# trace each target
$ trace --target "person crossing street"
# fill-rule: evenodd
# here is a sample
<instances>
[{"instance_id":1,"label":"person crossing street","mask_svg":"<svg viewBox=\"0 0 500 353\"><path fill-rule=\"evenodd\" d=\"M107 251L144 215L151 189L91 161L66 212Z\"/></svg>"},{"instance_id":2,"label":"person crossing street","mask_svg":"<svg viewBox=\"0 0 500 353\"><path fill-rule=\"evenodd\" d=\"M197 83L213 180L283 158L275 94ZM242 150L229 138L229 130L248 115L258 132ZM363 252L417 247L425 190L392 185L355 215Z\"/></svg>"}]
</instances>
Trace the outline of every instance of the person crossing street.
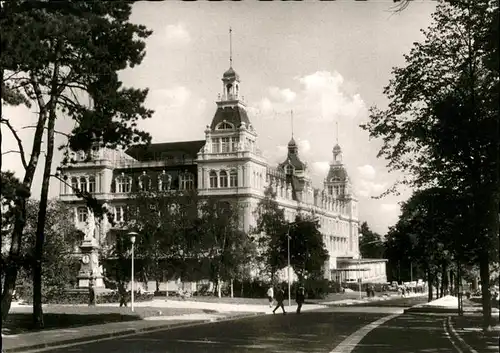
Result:
<instances>
[{"instance_id":1,"label":"person crossing street","mask_svg":"<svg viewBox=\"0 0 500 353\"><path fill-rule=\"evenodd\" d=\"M275 314L276 310L281 307L283 312L283 315L287 314L286 313L284 306L285 294L282 288L278 286L275 297L277 304L273 311L273 314Z\"/></svg>"},{"instance_id":2,"label":"person crossing street","mask_svg":"<svg viewBox=\"0 0 500 353\"><path fill-rule=\"evenodd\" d=\"M297 307L296 313L299 314L301 313L301 309L303 304L305 300L305 290L303 286L301 284L297 289L296 295L296 299Z\"/></svg>"}]
</instances>

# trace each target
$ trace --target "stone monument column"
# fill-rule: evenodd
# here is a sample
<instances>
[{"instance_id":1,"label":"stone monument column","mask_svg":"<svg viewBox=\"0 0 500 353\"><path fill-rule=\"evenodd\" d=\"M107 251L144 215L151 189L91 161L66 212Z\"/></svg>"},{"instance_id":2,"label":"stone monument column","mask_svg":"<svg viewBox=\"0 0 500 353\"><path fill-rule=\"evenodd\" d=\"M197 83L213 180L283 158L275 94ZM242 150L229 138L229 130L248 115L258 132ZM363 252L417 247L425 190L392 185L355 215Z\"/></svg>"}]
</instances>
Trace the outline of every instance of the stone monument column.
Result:
<instances>
[{"instance_id":1,"label":"stone monument column","mask_svg":"<svg viewBox=\"0 0 500 353\"><path fill-rule=\"evenodd\" d=\"M88 288L92 278L94 281L94 287L99 288L104 288L104 285L102 273L102 266L99 265L99 245L96 236L96 222L93 211L89 209L89 213L87 221L87 226L85 230L85 236L81 246L80 247L82 255L81 260L81 265L79 273L77 277L78 279L78 288Z\"/></svg>"}]
</instances>

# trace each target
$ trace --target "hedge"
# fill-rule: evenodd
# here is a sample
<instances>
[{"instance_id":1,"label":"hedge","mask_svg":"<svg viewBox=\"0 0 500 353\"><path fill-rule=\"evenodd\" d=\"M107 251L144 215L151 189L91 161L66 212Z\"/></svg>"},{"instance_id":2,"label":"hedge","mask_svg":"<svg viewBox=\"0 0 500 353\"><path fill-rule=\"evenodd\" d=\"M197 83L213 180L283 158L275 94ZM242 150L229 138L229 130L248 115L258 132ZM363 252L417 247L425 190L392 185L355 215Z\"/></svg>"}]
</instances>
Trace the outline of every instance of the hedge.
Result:
<instances>
[{"instance_id":1,"label":"hedge","mask_svg":"<svg viewBox=\"0 0 500 353\"><path fill-rule=\"evenodd\" d=\"M44 297L42 300L43 304L89 304L89 291L86 289L69 289L62 291L58 296ZM112 292L96 293L96 304L111 303L120 303L120 297L118 292L114 291ZM154 294L148 292L144 293L134 292L134 302L141 302L152 301L154 298ZM26 298L25 301L28 304L32 304L32 298ZM127 302L130 302L130 292L127 292Z\"/></svg>"}]
</instances>

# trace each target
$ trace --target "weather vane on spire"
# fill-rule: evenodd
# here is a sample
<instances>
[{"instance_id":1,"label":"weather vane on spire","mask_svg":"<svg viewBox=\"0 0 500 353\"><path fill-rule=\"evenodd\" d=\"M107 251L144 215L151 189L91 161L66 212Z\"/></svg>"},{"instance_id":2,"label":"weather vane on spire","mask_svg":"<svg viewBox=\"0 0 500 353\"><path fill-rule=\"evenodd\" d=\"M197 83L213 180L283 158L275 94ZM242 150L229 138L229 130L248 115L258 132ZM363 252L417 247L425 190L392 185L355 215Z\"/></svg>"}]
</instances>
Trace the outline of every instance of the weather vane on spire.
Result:
<instances>
[{"instance_id":1,"label":"weather vane on spire","mask_svg":"<svg viewBox=\"0 0 500 353\"><path fill-rule=\"evenodd\" d=\"M293 122L293 110L291 110L291 127L292 139L294 135Z\"/></svg>"},{"instance_id":2,"label":"weather vane on spire","mask_svg":"<svg viewBox=\"0 0 500 353\"><path fill-rule=\"evenodd\" d=\"M229 34L230 50L230 67L232 67L232 29L230 26L229 30Z\"/></svg>"}]
</instances>

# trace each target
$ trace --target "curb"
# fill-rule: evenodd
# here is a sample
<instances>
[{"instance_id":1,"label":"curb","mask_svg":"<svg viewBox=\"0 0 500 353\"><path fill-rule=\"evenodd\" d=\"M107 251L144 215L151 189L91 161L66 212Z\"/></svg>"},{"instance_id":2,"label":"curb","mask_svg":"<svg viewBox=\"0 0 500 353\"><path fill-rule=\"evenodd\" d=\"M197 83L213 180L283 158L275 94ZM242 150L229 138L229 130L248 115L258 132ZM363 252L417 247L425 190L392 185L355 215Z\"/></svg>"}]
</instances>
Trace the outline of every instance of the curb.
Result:
<instances>
[{"instance_id":1,"label":"curb","mask_svg":"<svg viewBox=\"0 0 500 353\"><path fill-rule=\"evenodd\" d=\"M451 322L451 318L448 316L446 320L446 328L448 332L457 342L461 347L464 352L473 353L478 353L478 352L465 342L461 336L457 333L453 326Z\"/></svg>"},{"instance_id":2,"label":"curb","mask_svg":"<svg viewBox=\"0 0 500 353\"><path fill-rule=\"evenodd\" d=\"M195 326L217 322L229 321L253 317L257 316L266 315L262 313L251 313L245 314L224 317L213 319L199 320L183 323L185 322L171 324L167 324L137 329L126 329L119 331L82 337L77 337L70 339L37 344L10 348L2 349L2 353L27 352L38 350L42 350L50 348L61 348L70 345L70 346L93 342L95 341L106 340L121 337L125 337L148 333L186 327Z\"/></svg>"}]
</instances>

